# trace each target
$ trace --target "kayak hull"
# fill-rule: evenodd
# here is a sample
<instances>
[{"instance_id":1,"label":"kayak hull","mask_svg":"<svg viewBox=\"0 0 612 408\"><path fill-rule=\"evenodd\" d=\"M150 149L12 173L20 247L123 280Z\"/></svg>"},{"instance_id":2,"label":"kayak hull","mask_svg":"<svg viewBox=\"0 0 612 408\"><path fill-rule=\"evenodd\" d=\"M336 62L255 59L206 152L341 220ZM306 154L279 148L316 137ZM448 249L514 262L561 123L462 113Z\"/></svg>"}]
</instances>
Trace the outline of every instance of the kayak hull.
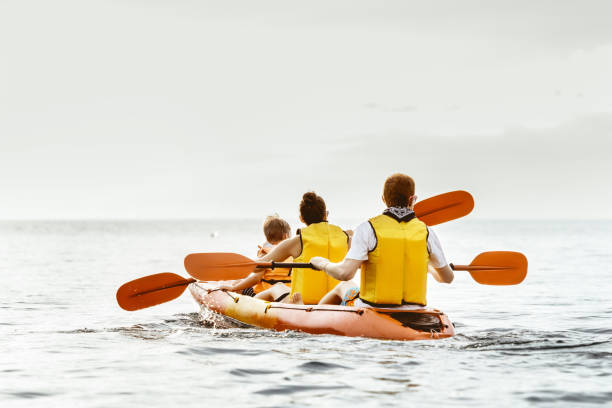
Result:
<instances>
[{"instance_id":1,"label":"kayak hull","mask_svg":"<svg viewBox=\"0 0 612 408\"><path fill-rule=\"evenodd\" d=\"M388 309L378 309L329 305L296 305L273 302L267 302L247 296L218 290L213 283L197 282L189 285L190 292L198 303L213 311L252 326L280 331L293 330L314 334L330 334L354 337L363 337L394 340L431 340L447 338L454 335L454 327L446 315L438 310L427 308L405 311L395 311Z\"/></svg>"}]
</instances>

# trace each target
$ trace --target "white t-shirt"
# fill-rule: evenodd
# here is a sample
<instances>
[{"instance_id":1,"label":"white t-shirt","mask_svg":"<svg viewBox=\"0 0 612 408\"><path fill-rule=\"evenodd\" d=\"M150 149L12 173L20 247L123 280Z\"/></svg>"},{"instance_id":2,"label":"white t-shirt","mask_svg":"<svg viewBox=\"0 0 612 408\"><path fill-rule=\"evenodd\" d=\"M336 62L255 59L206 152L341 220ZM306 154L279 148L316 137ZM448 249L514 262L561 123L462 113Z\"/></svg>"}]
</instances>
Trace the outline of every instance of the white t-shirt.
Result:
<instances>
[{"instance_id":1,"label":"white t-shirt","mask_svg":"<svg viewBox=\"0 0 612 408\"><path fill-rule=\"evenodd\" d=\"M370 223L367 221L359 225L354 232L351 242L351 246L345 258L364 261L368 259L368 253L376 247L377 239L374 231ZM447 261L438 238L433 230L428 227L428 231L427 248L429 252L429 265L435 268L440 268L449 265Z\"/></svg>"}]
</instances>

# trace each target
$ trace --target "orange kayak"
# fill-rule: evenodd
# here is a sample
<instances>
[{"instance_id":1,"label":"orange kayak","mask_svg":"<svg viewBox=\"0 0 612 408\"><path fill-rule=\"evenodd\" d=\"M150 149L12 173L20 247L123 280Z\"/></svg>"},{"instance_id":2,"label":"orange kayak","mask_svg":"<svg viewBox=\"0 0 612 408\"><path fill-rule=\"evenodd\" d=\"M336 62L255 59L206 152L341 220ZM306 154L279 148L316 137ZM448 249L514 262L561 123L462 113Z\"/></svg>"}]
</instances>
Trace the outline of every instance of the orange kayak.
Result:
<instances>
[{"instance_id":1,"label":"orange kayak","mask_svg":"<svg viewBox=\"0 0 612 408\"><path fill-rule=\"evenodd\" d=\"M354 337L363 337L394 340L433 340L454 336L454 327L446 315L438 310L429 308L411 310L395 311L391 309L379 309L329 305L296 305L264 301L248 296L217 290L215 284L200 282L189 284L190 291L198 303L213 311L252 326L280 331L293 330L314 334L330 334Z\"/></svg>"}]
</instances>

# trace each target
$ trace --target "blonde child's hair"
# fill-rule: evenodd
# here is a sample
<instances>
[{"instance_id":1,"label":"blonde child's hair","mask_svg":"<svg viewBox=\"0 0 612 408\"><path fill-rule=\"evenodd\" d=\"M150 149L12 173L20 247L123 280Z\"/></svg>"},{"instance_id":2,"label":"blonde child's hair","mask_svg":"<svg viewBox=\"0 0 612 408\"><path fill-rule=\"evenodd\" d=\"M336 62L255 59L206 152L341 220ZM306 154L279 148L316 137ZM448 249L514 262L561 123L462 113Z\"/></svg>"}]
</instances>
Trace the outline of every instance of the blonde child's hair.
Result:
<instances>
[{"instance_id":1,"label":"blonde child's hair","mask_svg":"<svg viewBox=\"0 0 612 408\"><path fill-rule=\"evenodd\" d=\"M288 222L278 216L278 214L274 214L265 218L263 225L263 230L266 238L268 242L272 244L276 244L283 240L285 236L289 236L291 232L291 228Z\"/></svg>"}]
</instances>

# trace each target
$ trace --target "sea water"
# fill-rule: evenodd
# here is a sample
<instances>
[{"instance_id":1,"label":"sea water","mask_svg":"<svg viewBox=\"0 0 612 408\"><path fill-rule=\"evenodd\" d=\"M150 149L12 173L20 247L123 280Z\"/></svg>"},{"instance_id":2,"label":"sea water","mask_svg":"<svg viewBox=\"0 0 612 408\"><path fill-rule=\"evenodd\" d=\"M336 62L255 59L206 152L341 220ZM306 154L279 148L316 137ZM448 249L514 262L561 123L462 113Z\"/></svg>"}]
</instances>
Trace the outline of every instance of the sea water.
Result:
<instances>
[{"instance_id":1,"label":"sea water","mask_svg":"<svg viewBox=\"0 0 612 408\"><path fill-rule=\"evenodd\" d=\"M145 275L168 271L187 276L182 261L188 252L237 252L253 257L262 238L260 220L162 221L4 221L0 225L0 407L218 406L278 407L283 406L460 406L483 407L558 406L612 404L612 221L475 221L466 219L435 227L450 262L467 265L477 253L489 250L513 250L522 252L529 258L529 274L519 286L498 287L479 285L465 272L458 272L451 286L429 282L428 304L444 311L456 325L456 337L437 341L403 342L286 332L280 333L248 327L236 327L199 309L187 291L182 297L166 304L130 313L118 308L114 295L120 284ZM338 222L345 228L355 228L357 221Z\"/></svg>"}]
</instances>

